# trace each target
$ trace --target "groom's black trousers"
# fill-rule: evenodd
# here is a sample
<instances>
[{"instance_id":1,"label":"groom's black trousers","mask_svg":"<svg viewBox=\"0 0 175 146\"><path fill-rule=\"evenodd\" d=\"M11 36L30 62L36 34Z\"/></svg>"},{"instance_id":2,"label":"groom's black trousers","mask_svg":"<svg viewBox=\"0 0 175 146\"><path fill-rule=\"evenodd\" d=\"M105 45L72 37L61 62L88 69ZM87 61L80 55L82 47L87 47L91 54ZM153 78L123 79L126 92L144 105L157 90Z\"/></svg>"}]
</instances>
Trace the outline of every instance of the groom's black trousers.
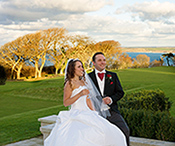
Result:
<instances>
[{"instance_id":1,"label":"groom's black trousers","mask_svg":"<svg viewBox=\"0 0 175 146\"><path fill-rule=\"evenodd\" d=\"M130 145L129 142L129 137L130 133L129 128L126 123L122 116L118 113L114 111L110 110L109 110L111 114L111 116L106 118L108 119L107 120L111 122L111 123L115 125L123 132L126 137L127 145L129 146Z\"/></svg>"}]
</instances>

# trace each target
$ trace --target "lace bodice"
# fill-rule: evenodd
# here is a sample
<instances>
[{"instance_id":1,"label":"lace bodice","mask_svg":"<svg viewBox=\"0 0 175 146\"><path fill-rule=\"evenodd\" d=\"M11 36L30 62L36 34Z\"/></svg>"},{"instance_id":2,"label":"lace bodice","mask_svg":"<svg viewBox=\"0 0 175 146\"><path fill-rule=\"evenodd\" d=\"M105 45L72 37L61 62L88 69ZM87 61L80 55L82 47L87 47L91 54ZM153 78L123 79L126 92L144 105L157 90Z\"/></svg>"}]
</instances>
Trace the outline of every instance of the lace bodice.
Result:
<instances>
[{"instance_id":1,"label":"lace bodice","mask_svg":"<svg viewBox=\"0 0 175 146\"><path fill-rule=\"evenodd\" d=\"M83 95L85 96L82 96L76 101L71 105L71 109L86 110L90 110L86 103L86 99L87 95ZM79 87L73 90L72 93L71 97L70 98L74 96L80 92L84 89L88 89L87 88L86 86L79 86Z\"/></svg>"}]
</instances>

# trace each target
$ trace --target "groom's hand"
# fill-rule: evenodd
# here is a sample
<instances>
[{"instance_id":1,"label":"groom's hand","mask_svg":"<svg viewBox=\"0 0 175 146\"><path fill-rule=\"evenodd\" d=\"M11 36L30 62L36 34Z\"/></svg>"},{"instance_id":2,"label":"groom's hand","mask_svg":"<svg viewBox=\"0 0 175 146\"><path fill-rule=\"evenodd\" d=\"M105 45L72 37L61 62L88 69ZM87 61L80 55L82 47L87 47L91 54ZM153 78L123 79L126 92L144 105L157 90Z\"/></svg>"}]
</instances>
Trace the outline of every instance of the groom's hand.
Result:
<instances>
[{"instance_id":1,"label":"groom's hand","mask_svg":"<svg viewBox=\"0 0 175 146\"><path fill-rule=\"evenodd\" d=\"M112 102L111 98L110 97L107 97L103 98L104 103L107 104L111 104Z\"/></svg>"}]
</instances>

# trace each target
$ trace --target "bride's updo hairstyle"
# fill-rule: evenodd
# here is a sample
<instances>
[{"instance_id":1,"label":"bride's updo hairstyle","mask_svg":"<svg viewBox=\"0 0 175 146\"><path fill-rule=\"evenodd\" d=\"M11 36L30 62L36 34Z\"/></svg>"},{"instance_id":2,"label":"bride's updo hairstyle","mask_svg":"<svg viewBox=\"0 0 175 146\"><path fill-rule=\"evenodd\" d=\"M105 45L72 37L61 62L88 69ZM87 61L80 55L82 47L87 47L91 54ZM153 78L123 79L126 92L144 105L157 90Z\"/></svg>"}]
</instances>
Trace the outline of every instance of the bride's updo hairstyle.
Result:
<instances>
[{"instance_id":1,"label":"bride's updo hairstyle","mask_svg":"<svg viewBox=\"0 0 175 146\"><path fill-rule=\"evenodd\" d=\"M76 62L80 62L82 65L83 67L83 63L79 60L77 59L73 59L69 61L68 64L66 72L64 86L68 80L69 82L71 87L72 87L71 80L73 77L74 79L75 69ZM85 72L81 78L80 76L80 81L81 79L85 80ZM83 68L84 70L84 67Z\"/></svg>"}]
</instances>

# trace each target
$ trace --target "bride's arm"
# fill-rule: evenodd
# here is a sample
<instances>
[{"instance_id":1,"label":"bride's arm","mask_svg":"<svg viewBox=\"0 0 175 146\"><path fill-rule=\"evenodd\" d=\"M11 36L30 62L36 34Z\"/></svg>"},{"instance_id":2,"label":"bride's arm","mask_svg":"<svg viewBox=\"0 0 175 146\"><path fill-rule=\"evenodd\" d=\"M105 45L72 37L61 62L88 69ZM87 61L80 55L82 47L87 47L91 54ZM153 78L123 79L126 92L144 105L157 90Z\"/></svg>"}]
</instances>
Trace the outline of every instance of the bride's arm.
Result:
<instances>
[{"instance_id":1,"label":"bride's arm","mask_svg":"<svg viewBox=\"0 0 175 146\"><path fill-rule=\"evenodd\" d=\"M88 99L89 95L88 97L87 95L86 100L87 105L90 109L95 111L95 109L90 99L89 97Z\"/></svg>"},{"instance_id":2,"label":"bride's arm","mask_svg":"<svg viewBox=\"0 0 175 146\"><path fill-rule=\"evenodd\" d=\"M85 89L80 92L74 96L72 97L71 98L72 91L72 87L71 89L70 85L68 81L65 85L64 90L63 103L65 107L66 107L72 104L79 98L84 95L88 95L89 94L89 90Z\"/></svg>"}]
</instances>

